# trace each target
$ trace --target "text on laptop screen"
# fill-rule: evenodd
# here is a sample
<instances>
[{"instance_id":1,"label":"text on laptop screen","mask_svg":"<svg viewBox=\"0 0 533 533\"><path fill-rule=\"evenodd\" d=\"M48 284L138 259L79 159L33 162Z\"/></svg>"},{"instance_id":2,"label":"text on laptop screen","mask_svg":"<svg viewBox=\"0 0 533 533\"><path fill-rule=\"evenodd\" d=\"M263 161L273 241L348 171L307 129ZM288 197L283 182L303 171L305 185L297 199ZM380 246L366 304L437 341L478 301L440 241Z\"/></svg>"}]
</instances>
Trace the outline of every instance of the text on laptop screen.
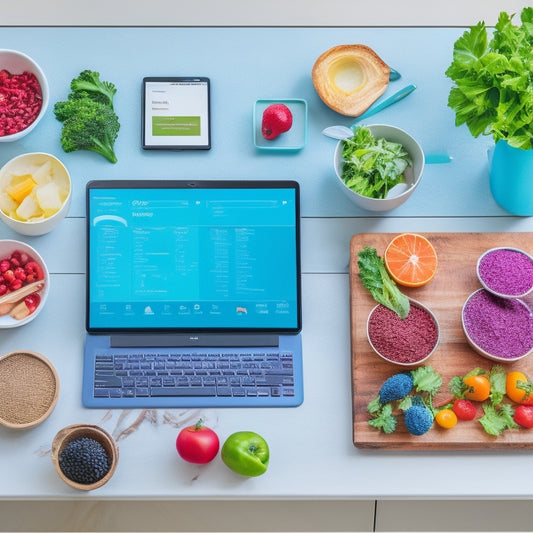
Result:
<instances>
[{"instance_id":1,"label":"text on laptop screen","mask_svg":"<svg viewBox=\"0 0 533 533\"><path fill-rule=\"evenodd\" d=\"M100 188L89 189L88 202L89 246L88 273L88 327L89 331L120 330L215 330L219 329L252 330L296 330L299 326L299 304L298 209L295 188L150 188Z\"/></svg>"}]
</instances>

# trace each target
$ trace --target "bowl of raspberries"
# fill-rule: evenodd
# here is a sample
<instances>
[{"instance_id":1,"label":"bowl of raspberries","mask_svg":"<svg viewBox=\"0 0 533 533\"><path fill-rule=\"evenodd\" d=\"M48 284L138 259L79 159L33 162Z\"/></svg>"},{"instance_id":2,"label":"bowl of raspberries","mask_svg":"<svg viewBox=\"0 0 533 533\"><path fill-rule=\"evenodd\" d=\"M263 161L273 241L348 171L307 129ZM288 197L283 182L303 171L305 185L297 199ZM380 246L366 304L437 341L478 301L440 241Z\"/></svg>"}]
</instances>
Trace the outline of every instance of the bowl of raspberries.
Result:
<instances>
[{"instance_id":1,"label":"bowl of raspberries","mask_svg":"<svg viewBox=\"0 0 533 533\"><path fill-rule=\"evenodd\" d=\"M86 424L75 424L66 427L59 431L54 438L52 445L51 456L53 463L60 478L73 488L87 491L97 489L109 481L115 472L118 461L118 447L112 436L99 426Z\"/></svg>"},{"instance_id":2,"label":"bowl of raspberries","mask_svg":"<svg viewBox=\"0 0 533 533\"><path fill-rule=\"evenodd\" d=\"M0 329L22 326L35 319L43 308L49 292L50 278L48 270L43 259L35 249L23 242L15 240L0 240Z\"/></svg>"},{"instance_id":3,"label":"bowl of raspberries","mask_svg":"<svg viewBox=\"0 0 533 533\"><path fill-rule=\"evenodd\" d=\"M19 51L7 49L0 49L0 142L9 142L18 140L32 131L45 114L49 100L49 90L46 76L38 64L29 56Z\"/></svg>"}]
</instances>

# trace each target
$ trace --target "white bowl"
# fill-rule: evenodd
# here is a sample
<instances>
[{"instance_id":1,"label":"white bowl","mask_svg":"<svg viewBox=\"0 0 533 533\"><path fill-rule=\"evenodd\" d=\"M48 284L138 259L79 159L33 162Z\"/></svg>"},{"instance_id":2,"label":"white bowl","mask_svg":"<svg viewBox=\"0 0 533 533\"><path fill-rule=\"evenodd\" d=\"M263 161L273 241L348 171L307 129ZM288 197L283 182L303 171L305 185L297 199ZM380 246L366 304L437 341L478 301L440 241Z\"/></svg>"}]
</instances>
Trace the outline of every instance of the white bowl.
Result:
<instances>
[{"instance_id":1,"label":"white bowl","mask_svg":"<svg viewBox=\"0 0 533 533\"><path fill-rule=\"evenodd\" d=\"M478 259L476 266L477 277L483 287L488 291L503 298L524 298L533 291L533 283L525 290L518 294L512 294L502 293L494 289L484 278L481 272L483 261L489 256L500 251L505 251L514 253L516 255L520 254L524 257L526 262L531 264L533 269L533 256L522 250L517 248L504 246L489 249L484 252ZM501 270L499 273L503 279L502 281L508 281L513 279L508 265L502 266ZM521 271L520 275L523 275L523 271Z\"/></svg>"},{"instance_id":2,"label":"white bowl","mask_svg":"<svg viewBox=\"0 0 533 533\"><path fill-rule=\"evenodd\" d=\"M484 293L496 301L500 300L503 306L504 304L523 306L524 314L529 314L530 310L526 303L519 299L514 299L502 298L484 288L480 288L469 295L463 306L461 314L462 324L463 330L467 341L471 348L480 355L490 360L502 363L509 363L518 361L530 355L533 351L533 342L531 348L523 353L509 357L504 357L490 352L478 343L472 336L472 332L465 319L465 312L469 304L479 295ZM483 314L487 316L487 309L483 308ZM488 323L487 327L491 326Z\"/></svg>"},{"instance_id":3,"label":"white bowl","mask_svg":"<svg viewBox=\"0 0 533 533\"><path fill-rule=\"evenodd\" d=\"M425 159L423 151L420 145L412 136L402 129L388 125L377 124L366 126L375 138L384 138L389 141L401 144L409 154L414 165L407 167L406 174L407 182L412 185L404 192L391 198L379 199L367 197L359 194L346 186L342 178L342 165L343 163L342 152L343 141L339 141L336 147L334 155L334 167L338 180L346 196L361 208L371 211L389 211L398 207L404 203L412 194L420 182L423 172L425 163Z\"/></svg>"},{"instance_id":4,"label":"white bowl","mask_svg":"<svg viewBox=\"0 0 533 533\"><path fill-rule=\"evenodd\" d=\"M52 170L53 180L64 189L68 190L68 194L59 210L49 217L36 220L24 221L15 219L9 216L0 208L0 219L4 221L9 227L20 234L34 236L42 235L52 230L64 219L68 212L71 203L72 189L70 174L62 162L54 156L47 153L36 152L19 155L7 162L0 170L0 195L3 191L11 174L22 175L30 173L41 165L50 162Z\"/></svg>"},{"instance_id":5,"label":"white bowl","mask_svg":"<svg viewBox=\"0 0 533 533\"><path fill-rule=\"evenodd\" d=\"M42 105L39 114L31 124L24 129L16 133L9 135L0 136L0 142L10 142L15 141L23 137L32 131L37 125L44 115L47 109L49 101L49 89L47 79L44 73L38 64L31 58L27 55L18 51L7 49L0 49L0 70L6 70L12 75L21 74L26 71L34 74L40 84L42 97Z\"/></svg>"},{"instance_id":6,"label":"white bowl","mask_svg":"<svg viewBox=\"0 0 533 533\"><path fill-rule=\"evenodd\" d=\"M0 329L5 328L12 328L24 325L34 320L44 307L49 292L50 278L49 273L44 261L37 251L30 246L20 241L12 240L0 240L0 259L9 258L14 251L18 250L25 253L40 265L43 271L44 277L44 287L38 292L41 298L40 303L34 312L20 320L11 317L9 313L0 316ZM0 302L2 297L0 295Z\"/></svg>"},{"instance_id":7,"label":"white bowl","mask_svg":"<svg viewBox=\"0 0 533 533\"><path fill-rule=\"evenodd\" d=\"M411 308L415 307L426 313L433 323L436 329L436 339L430 350L417 359L412 361L400 361L388 356L380 351L376 344L379 339L375 337L372 339L370 332L370 325L373 314L380 308L383 308L384 312L391 314L391 319L395 316L393 312L381 304L376 305L370 312L367 319L366 331L367 333L367 339L374 352L384 360L392 364L408 368L417 366L426 362L434 353L440 341L440 329L438 321L435 315L428 307L417 301L409 298ZM398 319L398 324L408 319ZM418 338L415 334L412 341L414 341ZM414 324L420 323L415 321L411 318ZM396 347L402 345L399 341ZM406 338L403 335L399 338Z\"/></svg>"}]
</instances>

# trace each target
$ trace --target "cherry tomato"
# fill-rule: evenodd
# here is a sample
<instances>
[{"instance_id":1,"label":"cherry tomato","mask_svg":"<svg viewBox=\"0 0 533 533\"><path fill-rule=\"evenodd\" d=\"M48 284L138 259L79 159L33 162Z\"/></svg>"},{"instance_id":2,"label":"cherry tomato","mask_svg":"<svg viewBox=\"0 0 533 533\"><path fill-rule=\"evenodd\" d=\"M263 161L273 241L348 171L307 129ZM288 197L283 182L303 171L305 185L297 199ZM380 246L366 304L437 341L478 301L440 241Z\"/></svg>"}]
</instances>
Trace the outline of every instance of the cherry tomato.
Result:
<instances>
[{"instance_id":1,"label":"cherry tomato","mask_svg":"<svg viewBox=\"0 0 533 533\"><path fill-rule=\"evenodd\" d=\"M442 409L437 412L435 416L435 422L443 428L448 429L453 428L457 423L458 419L455 413L452 409L446 409Z\"/></svg>"},{"instance_id":2,"label":"cherry tomato","mask_svg":"<svg viewBox=\"0 0 533 533\"><path fill-rule=\"evenodd\" d=\"M473 420L476 415L476 408L470 400L461 399L457 399L454 403L452 408L454 412L459 420L468 421Z\"/></svg>"},{"instance_id":3,"label":"cherry tomato","mask_svg":"<svg viewBox=\"0 0 533 533\"><path fill-rule=\"evenodd\" d=\"M529 429L533 428L533 405L519 405L516 410L513 417L515 422L525 428Z\"/></svg>"},{"instance_id":4,"label":"cherry tomato","mask_svg":"<svg viewBox=\"0 0 533 533\"><path fill-rule=\"evenodd\" d=\"M514 402L525 405L533 405L533 384L523 372L517 371L512 371L507 374L506 383L506 395Z\"/></svg>"},{"instance_id":5,"label":"cherry tomato","mask_svg":"<svg viewBox=\"0 0 533 533\"><path fill-rule=\"evenodd\" d=\"M489 379L482 375L472 375L464 379L464 383L468 388L464 395L466 399L476 401L486 401L489 397L491 388Z\"/></svg>"},{"instance_id":6,"label":"cherry tomato","mask_svg":"<svg viewBox=\"0 0 533 533\"><path fill-rule=\"evenodd\" d=\"M178 453L184 460L192 463L203 464L210 462L217 455L220 445L218 436L213 430L204 426L202 420L199 420L197 424L185 428L180 431L176 440L176 448Z\"/></svg>"}]
</instances>

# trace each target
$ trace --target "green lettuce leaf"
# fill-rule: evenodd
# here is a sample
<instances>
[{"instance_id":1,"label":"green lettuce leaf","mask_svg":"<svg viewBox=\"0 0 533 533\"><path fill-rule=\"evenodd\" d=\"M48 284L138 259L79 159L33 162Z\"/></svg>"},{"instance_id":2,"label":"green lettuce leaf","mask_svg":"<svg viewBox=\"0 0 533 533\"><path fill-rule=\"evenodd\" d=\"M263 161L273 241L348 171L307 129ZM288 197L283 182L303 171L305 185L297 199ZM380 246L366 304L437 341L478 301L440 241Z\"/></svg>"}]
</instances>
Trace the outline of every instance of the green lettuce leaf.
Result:
<instances>
[{"instance_id":1,"label":"green lettuce leaf","mask_svg":"<svg viewBox=\"0 0 533 533\"><path fill-rule=\"evenodd\" d=\"M490 40L485 23L480 22L466 31L454 42L453 59L445 74L454 82L448 97L448 106L455 111L455 124L459 126L465 124L474 137L481 135L492 135L494 141L506 140L510 146L529 150L533 144L533 9L529 6L521 11L521 26L513 25L513 15L501 12Z\"/></svg>"},{"instance_id":2,"label":"green lettuce leaf","mask_svg":"<svg viewBox=\"0 0 533 533\"><path fill-rule=\"evenodd\" d=\"M382 258L377 255L377 249L366 247L358 253L359 276L363 285L371 294L374 299L378 302L397 313L400 318L406 318L410 309L410 305L408 297L401 292L394 281L390 277L387 271Z\"/></svg>"},{"instance_id":3,"label":"green lettuce leaf","mask_svg":"<svg viewBox=\"0 0 533 533\"><path fill-rule=\"evenodd\" d=\"M342 178L347 187L364 196L375 198L385 198L389 190L395 185L405 181L404 173L408 165L413 165L410 156L401 144L392 142L382 138L375 138L367 127L358 127L352 138L342 141L342 155L344 160L342 168Z\"/></svg>"}]
</instances>

